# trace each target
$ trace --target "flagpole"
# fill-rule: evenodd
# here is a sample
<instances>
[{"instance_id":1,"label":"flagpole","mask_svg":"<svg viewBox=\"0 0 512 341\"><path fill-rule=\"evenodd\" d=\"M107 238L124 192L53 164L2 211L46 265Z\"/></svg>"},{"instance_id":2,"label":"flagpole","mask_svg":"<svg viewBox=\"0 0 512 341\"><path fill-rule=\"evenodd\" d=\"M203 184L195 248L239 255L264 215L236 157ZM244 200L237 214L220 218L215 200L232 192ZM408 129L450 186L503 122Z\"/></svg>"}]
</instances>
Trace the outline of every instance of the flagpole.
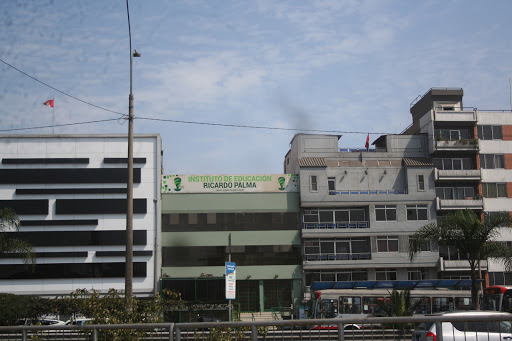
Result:
<instances>
[{"instance_id":1,"label":"flagpole","mask_svg":"<svg viewBox=\"0 0 512 341\"><path fill-rule=\"evenodd\" d=\"M54 109L54 104L52 107L52 135L54 135L55 120ZM54 99L51 100L54 101Z\"/></svg>"}]
</instances>

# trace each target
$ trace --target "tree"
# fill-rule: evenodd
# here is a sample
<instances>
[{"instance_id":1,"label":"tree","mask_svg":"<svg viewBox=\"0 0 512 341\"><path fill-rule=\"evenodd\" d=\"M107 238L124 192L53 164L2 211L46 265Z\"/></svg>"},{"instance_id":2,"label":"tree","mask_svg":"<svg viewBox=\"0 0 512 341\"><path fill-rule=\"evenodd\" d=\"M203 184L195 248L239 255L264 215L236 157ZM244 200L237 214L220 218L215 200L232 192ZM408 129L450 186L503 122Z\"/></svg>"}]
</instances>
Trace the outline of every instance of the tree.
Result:
<instances>
[{"instance_id":1,"label":"tree","mask_svg":"<svg viewBox=\"0 0 512 341\"><path fill-rule=\"evenodd\" d=\"M18 231L20 222L16 213L10 208L0 208L0 256L12 253L19 254L22 258L25 264L34 265L36 257L31 245L23 239L17 238L13 235Z\"/></svg>"},{"instance_id":2,"label":"tree","mask_svg":"<svg viewBox=\"0 0 512 341\"><path fill-rule=\"evenodd\" d=\"M381 312L374 316L398 317L409 316L413 316L415 311L423 302L423 300L419 300L414 303L410 296L410 290L407 289L403 290L398 290L394 289L390 294L389 301L385 301L377 300L376 302L379 307ZM412 329L414 325L410 323L401 324L396 324L386 325L387 327L396 328L402 333L404 333Z\"/></svg>"},{"instance_id":3,"label":"tree","mask_svg":"<svg viewBox=\"0 0 512 341\"><path fill-rule=\"evenodd\" d=\"M434 242L441 246L447 246L457 249L461 255L467 257L471 271L471 278L472 282L471 293L473 305L475 309L480 309L479 294L480 287L476 284L480 276L479 272L481 260L492 258L504 264L507 270L512 269L512 250L504 243L497 240L500 232L500 227L510 227L511 221L509 212L496 212L485 214L483 220L474 212L466 209L444 216L441 220L439 224L433 223L428 224L419 229L412 237L412 241L410 245L410 259L413 260L417 253L421 251L423 245Z\"/></svg>"}]
</instances>

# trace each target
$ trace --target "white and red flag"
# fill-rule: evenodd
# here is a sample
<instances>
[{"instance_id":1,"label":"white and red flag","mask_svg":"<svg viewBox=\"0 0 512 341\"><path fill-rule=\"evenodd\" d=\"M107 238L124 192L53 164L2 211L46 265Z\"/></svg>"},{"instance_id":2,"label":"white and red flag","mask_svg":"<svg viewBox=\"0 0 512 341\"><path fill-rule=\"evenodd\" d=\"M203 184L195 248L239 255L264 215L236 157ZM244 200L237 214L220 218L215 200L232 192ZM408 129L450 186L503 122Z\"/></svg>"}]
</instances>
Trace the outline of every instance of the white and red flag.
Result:
<instances>
[{"instance_id":1,"label":"white and red flag","mask_svg":"<svg viewBox=\"0 0 512 341\"><path fill-rule=\"evenodd\" d=\"M54 99L50 99L52 100L49 100L43 103L44 105L49 106L53 108L54 106Z\"/></svg>"}]
</instances>

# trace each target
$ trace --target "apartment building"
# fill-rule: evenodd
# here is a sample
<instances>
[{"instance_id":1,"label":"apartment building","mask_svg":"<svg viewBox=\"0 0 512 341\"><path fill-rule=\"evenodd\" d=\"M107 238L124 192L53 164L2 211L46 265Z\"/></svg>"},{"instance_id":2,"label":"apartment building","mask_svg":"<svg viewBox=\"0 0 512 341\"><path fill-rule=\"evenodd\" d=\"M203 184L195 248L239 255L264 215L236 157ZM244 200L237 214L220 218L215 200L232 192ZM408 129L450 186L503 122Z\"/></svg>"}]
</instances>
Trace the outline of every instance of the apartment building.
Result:
<instances>
[{"instance_id":1,"label":"apartment building","mask_svg":"<svg viewBox=\"0 0 512 341\"><path fill-rule=\"evenodd\" d=\"M297 314L302 297L301 246L299 223L299 192L297 176L288 174L246 174L242 175L216 174L210 175L164 175L162 182L162 265L160 274L161 288L180 292L183 298L191 304L187 307L176 311L171 320L185 322L194 320L199 316L215 316L223 320L228 320L226 292L226 263L229 259L236 264L236 295L232 301L234 310L248 314L251 320L253 313L268 314L272 319L272 312L292 314Z\"/></svg>"},{"instance_id":2,"label":"apartment building","mask_svg":"<svg viewBox=\"0 0 512 341\"><path fill-rule=\"evenodd\" d=\"M403 134L424 134L428 136L428 153L435 165L436 208L438 217L459 209L471 209L478 213L483 214L501 211L512 212L512 111L480 110L476 108L463 106L463 88L433 88L411 103L412 125L405 130ZM441 267L446 278L469 278L468 267L463 255L458 254L455 250L441 249L440 254ZM488 263L482 261L483 269L487 274L487 285L512 285L512 273L506 271L502 264L491 259ZM502 228L500 237L503 242L512 244L511 228Z\"/></svg>"},{"instance_id":3,"label":"apartment building","mask_svg":"<svg viewBox=\"0 0 512 341\"><path fill-rule=\"evenodd\" d=\"M37 256L36 264L33 271L27 268L17 253L3 254L0 260L0 293L31 294L49 296L66 295L77 289L94 289L106 293L110 288L124 290L127 177L127 137L120 135L1 135L0 140L0 207L9 207L15 210L20 219L19 233L9 232L30 242ZM159 269L157 240L160 220L159 203L161 172L161 143L159 135L134 135L134 216L133 220L134 238L133 293L138 296L150 296L156 291L155 270Z\"/></svg>"},{"instance_id":4,"label":"apartment building","mask_svg":"<svg viewBox=\"0 0 512 341\"><path fill-rule=\"evenodd\" d=\"M437 278L439 254L437 249L429 245L412 262L409 258L409 240L412 234L425 224L436 221L436 202L434 165L428 154L428 134L380 136L373 144L376 149L368 150L364 149L358 150L341 149L338 145L341 136L296 134L293 138L284 161L284 173L299 173L300 191L303 279L306 289L316 282L338 282L416 280Z\"/></svg>"}]
</instances>

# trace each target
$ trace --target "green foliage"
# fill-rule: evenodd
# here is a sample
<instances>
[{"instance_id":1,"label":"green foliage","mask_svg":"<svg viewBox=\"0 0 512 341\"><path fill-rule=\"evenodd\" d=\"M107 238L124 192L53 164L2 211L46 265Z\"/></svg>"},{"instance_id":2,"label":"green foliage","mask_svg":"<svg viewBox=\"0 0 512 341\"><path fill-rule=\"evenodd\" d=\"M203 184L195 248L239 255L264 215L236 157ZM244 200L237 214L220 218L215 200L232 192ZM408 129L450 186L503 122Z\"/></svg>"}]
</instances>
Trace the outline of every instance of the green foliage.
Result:
<instances>
[{"instance_id":1,"label":"green foliage","mask_svg":"<svg viewBox=\"0 0 512 341\"><path fill-rule=\"evenodd\" d=\"M49 306L51 301L48 299L35 296L22 296L11 294L0 293L0 325L15 325L18 320L27 318L30 319L36 319L45 314Z\"/></svg>"},{"instance_id":2,"label":"green foliage","mask_svg":"<svg viewBox=\"0 0 512 341\"><path fill-rule=\"evenodd\" d=\"M19 218L13 209L8 208L0 208L0 255L2 254L15 253L20 255L25 263L28 264L30 269L33 270L35 265L35 254L30 244L24 240L16 237L16 233L19 228Z\"/></svg>"},{"instance_id":3,"label":"green foliage","mask_svg":"<svg viewBox=\"0 0 512 341\"><path fill-rule=\"evenodd\" d=\"M452 247L458 250L460 254L467 256L471 271L472 287L472 301L476 309L480 309L479 300L479 287L476 282L479 277L478 271L480 261L490 258L503 263L508 272L512 267L512 250L503 243L498 240L501 227L510 227L511 219L509 212L498 212L485 215L483 221L473 210L461 210L451 214L447 215L442 218L439 224L434 223L428 224L419 229L412 237L412 241L410 245L410 259L413 260L423 245L430 243L434 243L439 245Z\"/></svg>"},{"instance_id":4,"label":"green foliage","mask_svg":"<svg viewBox=\"0 0 512 341\"><path fill-rule=\"evenodd\" d=\"M162 296L158 293L151 298L145 299L131 298L131 310L126 309L126 300L122 293L114 289L110 289L107 294L101 295L99 291L93 290L79 289L65 297L59 297L54 300L54 309L62 314L69 314L75 317L80 316L85 316L93 319L92 323L97 324L117 324L140 323L155 323L162 322L164 311L179 303L181 299L179 294L166 290L163 291ZM144 331L124 330L104 330L99 333L100 338L111 340L136 340L143 337Z\"/></svg>"},{"instance_id":5,"label":"green foliage","mask_svg":"<svg viewBox=\"0 0 512 341\"><path fill-rule=\"evenodd\" d=\"M423 302L421 301L413 302L410 295L410 291L408 289L402 290L395 290L394 288L390 295L390 300L387 302L377 301L378 306L382 309L382 313L377 315L379 316L393 317L412 316L417 307ZM414 324L409 323L405 324L402 323L398 324L394 324L387 326L398 330L402 333L408 332L414 328Z\"/></svg>"}]
</instances>

